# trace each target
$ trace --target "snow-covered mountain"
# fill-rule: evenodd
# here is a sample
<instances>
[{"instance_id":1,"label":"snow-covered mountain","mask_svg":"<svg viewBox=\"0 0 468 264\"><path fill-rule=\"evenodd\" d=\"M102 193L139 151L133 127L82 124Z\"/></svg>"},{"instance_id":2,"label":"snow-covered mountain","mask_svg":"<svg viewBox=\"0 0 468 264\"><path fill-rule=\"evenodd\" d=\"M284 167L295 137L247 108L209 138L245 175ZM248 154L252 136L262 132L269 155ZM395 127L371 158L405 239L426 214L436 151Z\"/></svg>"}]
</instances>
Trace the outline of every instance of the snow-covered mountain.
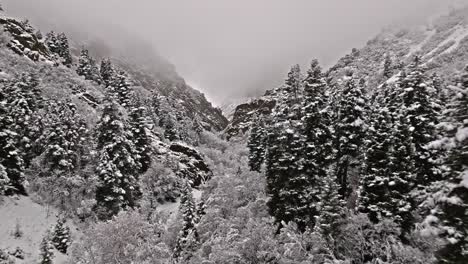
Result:
<instances>
[{"instance_id":1,"label":"snow-covered mountain","mask_svg":"<svg viewBox=\"0 0 468 264\"><path fill-rule=\"evenodd\" d=\"M354 48L351 52L340 59L334 66L330 67L326 73L328 82L332 87L341 80L347 71L352 71L360 78L364 78L367 89L375 89L385 82L392 82L403 66L409 64L413 55L420 54L429 74L435 73L439 76L443 76L442 81L449 82L454 78L454 74L463 68L468 60L468 7L452 11L448 14L433 19L430 23L410 28L388 28L367 42L363 48ZM264 113L270 114L267 109L272 109L277 98L268 90L263 97L238 105L235 109L229 124L224 132L229 137L240 135L249 129L253 116ZM388 79L382 76L385 58L388 54L391 61L391 72L394 76Z\"/></svg>"}]
</instances>

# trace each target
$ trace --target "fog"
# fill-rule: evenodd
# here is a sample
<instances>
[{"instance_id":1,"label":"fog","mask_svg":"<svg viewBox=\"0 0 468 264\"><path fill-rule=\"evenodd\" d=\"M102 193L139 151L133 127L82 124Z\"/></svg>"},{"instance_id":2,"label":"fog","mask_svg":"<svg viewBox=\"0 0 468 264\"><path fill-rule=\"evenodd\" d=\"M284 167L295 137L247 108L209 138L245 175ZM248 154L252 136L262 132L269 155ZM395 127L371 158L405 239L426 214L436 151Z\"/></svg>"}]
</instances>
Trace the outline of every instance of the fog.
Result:
<instances>
[{"instance_id":1,"label":"fog","mask_svg":"<svg viewBox=\"0 0 468 264\"><path fill-rule=\"evenodd\" d=\"M156 50L176 66L177 70L189 84L205 93L217 105L227 100L257 95L280 84L285 77L290 65L297 63L305 66L313 58L317 58L324 67L331 66L338 58L347 53L354 47L360 47L384 27L393 24L405 24L410 25L421 22L447 9L455 2L446 0L228 0L49 0L3 0L4 7L9 13L29 18L34 24L66 32L72 28L78 28L87 34L105 36L110 33L109 26L130 32L149 41Z\"/></svg>"}]
</instances>

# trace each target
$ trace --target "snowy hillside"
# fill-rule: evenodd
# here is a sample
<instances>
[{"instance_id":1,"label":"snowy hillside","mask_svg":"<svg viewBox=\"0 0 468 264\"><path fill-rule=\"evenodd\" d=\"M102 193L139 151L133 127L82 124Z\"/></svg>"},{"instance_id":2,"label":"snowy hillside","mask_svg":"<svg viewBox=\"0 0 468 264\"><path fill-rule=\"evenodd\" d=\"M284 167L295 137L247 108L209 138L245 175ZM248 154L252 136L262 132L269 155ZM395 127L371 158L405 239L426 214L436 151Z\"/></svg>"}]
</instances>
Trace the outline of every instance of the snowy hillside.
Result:
<instances>
[{"instance_id":1,"label":"snowy hillside","mask_svg":"<svg viewBox=\"0 0 468 264\"><path fill-rule=\"evenodd\" d=\"M333 86L340 82L347 71L354 71L356 75L364 80L367 88L373 90L385 81L392 83L403 66L411 63L412 56L417 55L421 56L422 60L426 65L429 74L435 73L445 76L444 81L449 81L455 77L453 73L462 70L468 58L468 8L455 10L448 14L432 19L430 23L409 28L388 28L367 42L363 48L354 48L351 53L342 58L326 72L328 82ZM256 115L257 107L263 108L263 104L253 100L251 102L238 105L231 118L225 133L229 137L240 135L248 129L252 117ZM390 77L383 77L385 55L390 57L391 62ZM268 101L275 100L268 93L257 100Z\"/></svg>"},{"instance_id":2,"label":"snowy hillside","mask_svg":"<svg viewBox=\"0 0 468 264\"><path fill-rule=\"evenodd\" d=\"M234 108L228 103L223 108L230 121L199 92L187 85L170 64L133 36L122 47L139 51L116 52L115 43L95 42L52 31L44 34L27 21L0 15L0 264L377 264L468 264L468 7L434 20L430 25L407 29L386 29L360 49L355 48L326 71L315 58L305 70L296 64L291 67L282 84L267 91L261 97L244 100Z\"/></svg>"},{"instance_id":3,"label":"snowy hillside","mask_svg":"<svg viewBox=\"0 0 468 264\"><path fill-rule=\"evenodd\" d=\"M55 208L37 204L27 197L5 197L0 203L0 248L13 255L17 252L17 257L11 256L18 264L22 263L27 264L39 262L40 246L42 240L49 230L50 232L57 222L57 217L59 213ZM54 249L55 258L53 263L62 264L68 263L68 257ZM79 231L72 225L68 223L75 237L79 237ZM22 256L21 258L18 251L22 251Z\"/></svg>"}]
</instances>

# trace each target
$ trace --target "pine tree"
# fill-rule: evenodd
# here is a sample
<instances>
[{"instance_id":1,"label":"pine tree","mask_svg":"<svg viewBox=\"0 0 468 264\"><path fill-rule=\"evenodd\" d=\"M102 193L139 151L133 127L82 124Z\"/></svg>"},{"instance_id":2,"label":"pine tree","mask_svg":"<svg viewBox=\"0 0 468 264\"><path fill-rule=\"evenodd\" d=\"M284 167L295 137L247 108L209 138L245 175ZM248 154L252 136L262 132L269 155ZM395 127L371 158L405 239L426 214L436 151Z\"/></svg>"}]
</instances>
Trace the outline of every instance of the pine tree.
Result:
<instances>
[{"instance_id":1,"label":"pine tree","mask_svg":"<svg viewBox=\"0 0 468 264\"><path fill-rule=\"evenodd\" d=\"M72 63L73 63L72 58L70 51L68 39L65 33L60 33L57 37L57 39L59 47L58 55L62 58L63 58L63 64L68 67L71 67Z\"/></svg>"},{"instance_id":2,"label":"pine tree","mask_svg":"<svg viewBox=\"0 0 468 264\"><path fill-rule=\"evenodd\" d=\"M34 148L34 141L41 134L40 116L36 114L41 102L41 97L40 92L37 87L39 82L34 75L25 75L4 84L0 86L0 163L4 166L12 188L8 193L15 193L26 194L23 184L24 178L24 170L37 153Z\"/></svg>"},{"instance_id":3,"label":"pine tree","mask_svg":"<svg viewBox=\"0 0 468 264\"><path fill-rule=\"evenodd\" d=\"M310 177L304 173L304 138L302 134L302 111L300 99L302 98L302 83L298 76L298 67L294 66L291 70L285 84L280 92L281 96L275 107L273 116L272 125L268 130L267 137L266 173L267 181L267 192L270 197L268 204L269 210L271 215L275 216L277 223L294 221L302 232L314 222L315 209L312 183Z\"/></svg>"},{"instance_id":4,"label":"pine tree","mask_svg":"<svg viewBox=\"0 0 468 264\"><path fill-rule=\"evenodd\" d=\"M148 129L148 123L146 117L146 108L144 107L138 101L133 103L133 106L130 113L130 126L133 136L132 135L133 140L138 156L138 161L141 165L140 173L146 172L149 167L151 163L151 140Z\"/></svg>"},{"instance_id":5,"label":"pine tree","mask_svg":"<svg viewBox=\"0 0 468 264\"><path fill-rule=\"evenodd\" d=\"M6 193L10 194L13 192L17 192L21 194L26 194L23 184L24 178L24 161L20 153L17 142L17 135L14 131L9 130L13 125L10 118L3 113L4 108L0 106L0 164L4 169L5 175L2 176L11 188L5 189Z\"/></svg>"},{"instance_id":6,"label":"pine tree","mask_svg":"<svg viewBox=\"0 0 468 264\"><path fill-rule=\"evenodd\" d=\"M410 163L404 160L412 153L409 151L410 145L408 140L409 130L407 130L404 123L402 124L397 120L394 125L392 115L385 106L375 105L373 111L372 120L366 145L365 166L361 180L361 192L359 202L359 210L364 213L367 213L371 221L376 222L383 220L383 218L391 218L400 224L404 223L405 228L411 229L411 225L407 225L410 221L410 211L412 207L410 198L412 167Z\"/></svg>"},{"instance_id":7,"label":"pine tree","mask_svg":"<svg viewBox=\"0 0 468 264\"><path fill-rule=\"evenodd\" d=\"M47 233L42 240L40 247L40 264L51 264L53 263L54 253L53 251L54 247L51 241L49 232L47 232Z\"/></svg>"},{"instance_id":8,"label":"pine tree","mask_svg":"<svg viewBox=\"0 0 468 264\"><path fill-rule=\"evenodd\" d=\"M368 214L370 220L375 223L381 221L385 218L390 218L395 222L399 224L402 230L402 237L411 231L415 221L412 214L415 208L415 202L411 193L415 179L414 154L414 143L410 121L403 105L403 82L407 77L406 73L402 72L396 85L382 87L374 102L369 131L365 146L365 164L361 181L361 190L358 207L359 211Z\"/></svg>"},{"instance_id":9,"label":"pine tree","mask_svg":"<svg viewBox=\"0 0 468 264\"><path fill-rule=\"evenodd\" d=\"M338 193L339 187L334 178L331 175L320 178L320 182L318 184L320 192L318 196L319 200L317 208L318 214L314 230L320 233L329 243L333 241L339 231L339 227L343 222L345 213L346 203Z\"/></svg>"},{"instance_id":10,"label":"pine tree","mask_svg":"<svg viewBox=\"0 0 468 264\"><path fill-rule=\"evenodd\" d=\"M432 85L434 88L436 92L436 94L440 95L443 94L443 81L438 74L434 72L431 77Z\"/></svg>"},{"instance_id":11,"label":"pine tree","mask_svg":"<svg viewBox=\"0 0 468 264\"><path fill-rule=\"evenodd\" d=\"M415 56L413 64L409 68L409 74L400 81L400 88L403 93L402 95L403 104L401 108L404 116L408 119L415 151L413 158L415 167L416 187L423 188L440 179L440 171L435 163L438 153L434 150L428 148L429 143L436 139L436 126L438 122L437 118L438 116L436 101L430 93L431 87L429 87L430 83L425 78L422 66L420 64L419 57Z\"/></svg>"},{"instance_id":12,"label":"pine tree","mask_svg":"<svg viewBox=\"0 0 468 264\"><path fill-rule=\"evenodd\" d=\"M326 170L332 161L333 157L333 134L331 130L331 122L326 103L327 99L325 93L327 86L322 74L318 61L313 60L311 66L304 81L304 105L303 110L304 114L303 121L304 125L303 132L305 136L305 172L316 181L319 179L327 176Z\"/></svg>"},{"instance_id":13,"label":"pine tree","mask_svg":"<svg viewBox=\"0 0 468 264\"><path fill-rule=\"evenodd\" d=\"M84 154L84 147L88 132L85 121L83 119L76 111L75 105L71 103L66 103L58 102L57 104L53 104L48 113L48 124L45 130L43 143L47 146L45 150L44 161L51 170L51 171L56 170L63 172L71 172L76 168L81 158Z\"/></svg>"},{"instance_id":14,"label":"pine tree","mask_svg":"<svg viewBox=\"0 0 468 264\"><path fill-rule=\"evenodd\" d=\"M65 218L61 217L59 217L55 226L53 230L52 238L52 242L55 248L60 252L66 255L67 251L67 250L70 245L70 229L67 225L66 227L66 222Z\"/></svg>"},{"instance_id":15,"label":"pine tree","mask_svg":"<svg viewBox=\"0 0 468 264\"><path fill-rule=\"evenodd\" d=\"M69 44L68 39L64 33L62 33L58 34L53 31L47 33L45 43L50 51L60 57L62 62L65 66L70 67L72 64L72 59L69 47Z\"/></svg>"},{"instance_id":16,"label":"pine tree","mask_svg":"<svg viewBox=\"0 0 468 264\"><path fill-rule=\"evenodd\" d=\"M100 160L98 165L97 172L100 181L100 185L96 191L96 198L98 206L103 210L101 217L106 218L115 215L123 208L130 207L134 207L140 196L140 191L138 185L138 172L141 168L135 148L132 141L132 136L127 126L122 118L117 105L112 102L106 104L103 111L102 117L97 129L98 133L97 142L97 146L100 152Z\"/></svg>"},{"instance_id":17,"label":"pine tree","mask_svg":"<svg viewBox=\"0 0 468 264\"><path fill-rule=\"evenodd\" d=\"M52 53L59 54L60 47L57 35L54 31L52 31L46 34L45 44L46 44L48 48Z\"/></svg>"},{"instance_id":18,"label":"pine tree","mask_svg":"<svg viewBox=\"0 0 468 264\"><path fill-rule=\"evenodd\" d=\"M78 63L77 70L76 70L78 75L83 76L84 76L86 80L90 80L94 81L99 84L101 83L100 73L98 68L94 59L90 57L89 52L87 49L83 49L81 52Z\"/></svg>"},{"instance_id":19,"label":"pine tree","mask_svg":"<svg viewBox=\"0 0 468 264\"><path fill-rule=\"evenodd\" d=\"M0 196L4 195L9 191L11 187L10 180L8 177L6 170L4 166L0 164Z\"/></svg>"},{"instance_id":20,"label":"pine tree","mask_svg":"<svg viewBox=\"0 0 468 264\"><path fill-rule=\"evenodd\" d=\"M337 114L335 122L335 149L337 150L336 159L337 164L336 169L337 181L340 185L340 189L339 193L346 198L350 195L351 191L349 180L353 168L357 167L356 161L360 156L363 143L365 136L366 108L366 98L361 88L357 86L353 77L347 77L343 88L340 92L337 104Z\"/></svg>"},{"instance_id":21,"label":"pine tree","mask_svg":"<svg viewBox=\"0 0 468 264\"><path fill-rule=\"evenodd\" d=\"M262 164L263 164L265 156L265 141L266 133L263 122L258 117L254 122L251 130L248 143L249 155L249 165L251 170L254 171L260 172Z\"/></svg>"},{"instance_id":22,"label":"pine tree","mask_svg":"<svg viewBox=\"0 0 468 264\"><path fill-rule=\"evenodd\" d=\"M199 241L198 230L197 232L198 217L196 214L196 207L193 198L192 194L192 190L189 183L187 181L183 187L180 204L180 212L182 216L182 228L178 236L175 248L173 254L174 259L178 260L184 263L188 261L197 248Z\"/></svg>"},{"instance_id":23,"label":"pine tree","mask_svg":"<svg viewBox=\"0 0 468 264\"><path fill-rule=\"evenodd\" d=\"M289 96L286 98L293 98L296 100L299 95L301 91L301 73L300 66L297 64L293 66L288 74L288 78L286 80L286 86L284 90L288 93L292 93L294 95L293 97Z\"/></svg>"},{"instance_id":24,"label":"pine tree","mask_svg":"<svg viewBox=\"0 0 468 264\"><path fill-rule=\"evenodd\" d=\"M391 55L387 53L385 56L384 63L383 76L388 79L389 78L393 76L393 71L392 60L390 56Z\"/></svg>"},{"instance_id":25,"label":"pine tree","mask_svg":"<svg viewBox=\"0 0 468 264\"><path fill-rule=\"evenodd\" d=\"M388 156L391 147L390 136L392 126L390 112L389 114L388 109L379 105L373 106L369 131L365 146L365 164L361 181L361 190L359 204L359 210L364 213L367 213L371 221L376 222L384 216L390 216L392 212L388 208L387 204L390 191L390 182L393 180L388 171Z\"/></svg>"},{"instance_id":26,"label":"pine tree","mask_svg":"<svg viewBox=\"0 0 468 264\"><path fill-rule=\"evenodd\" d=\"M454 103L453 108L453 120L454 126L458 128L453 132L448 158L446 163L450 168L449 174L445 181L445 187L449 189L445 197L439 200L434 215L440 219L440 225L443 231L442 234L446 239L447 243L437 254L438 263L443 264L460 264L465 263L468 258L468 106L468 65L464 70L461 81L460 90Z\"/></svg>"},{"instance_id":27,"label":"pine tree","mask_svg":"<svg viewBox=\"0 0 468 264\"><path fill-rule=\"evenodd\" d=\"M124 71L120 71L119 73L114 76L111 83L108 88L112 94L122 106L129 106L131 95L131 84L128 79L125 72Z\"/></svg>"},{"instance_id":28,"label":"pine tree","mask_svg":"<svg viewBox=\"0 0 468 264\"><path fill-rule=\"evenodd\" d=\"M111 61L108 57L107 59L103 59L101 62L100 70L100 74L104 84L107 88L109 86L112 84L115 77L115 72Z\"/></svg>"}]
</instances>

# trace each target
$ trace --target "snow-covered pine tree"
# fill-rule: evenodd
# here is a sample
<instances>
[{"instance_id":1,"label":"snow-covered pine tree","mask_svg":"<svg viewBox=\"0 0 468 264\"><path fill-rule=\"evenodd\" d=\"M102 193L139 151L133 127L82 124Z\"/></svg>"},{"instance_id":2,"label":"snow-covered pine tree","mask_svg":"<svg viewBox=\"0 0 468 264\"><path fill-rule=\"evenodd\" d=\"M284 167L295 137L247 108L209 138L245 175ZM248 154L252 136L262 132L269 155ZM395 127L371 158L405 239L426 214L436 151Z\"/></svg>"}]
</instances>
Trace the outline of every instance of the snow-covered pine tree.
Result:
<instances>
[{"instance_id":1,"label":"snow-covered pine tree","mask_svg":"<svg viewBox=\"0 0 468 264\"><path fill-rule=\"evenodd\" d=\"M73 63L71 53L70 54L69 42L67 36L66 37L65 33L60 33L59 35L58 33L57 39L59 47L58 54L63 60L63 64L68 67L71 67L72 63Z\"/></svg>"},{"instance_id":2,"label":"snow-covered pine tree","mask_svg":"<svg viewBox=\"0 0 468 264\"><path fill-rule=\"evenodd\" d=\"M128 78L126 73L123 71L118 72L120 73L115 74L108 88L112 94L117 100L121 105L125 107L130 105L129 104L130 102L132 89L131 88L131 84Z\"/></svg>"},{"instance_id":3,"label":"snow-covered pine tree","mask_svg":"<svg viewBox=\"0 0 468 264\"><path fill-rule=\"evenodd\" d=\"M274 109L271 125L268 129L267 144L266 166L267 192L270 197L268 204L270 214L273 215L278 223L292 221L296 223L302 232L309 226L313 225L315 213L313 182L310 177L304 173L304 137L302 133L303 126L302 121L302 85L302 80L299 78L298 67L294 66L289 73L285 85L280 89L281 96Z\"/></svg>"},{"instance_id":4,"label":"snow-covered pine tree","mask_svg":"<svg viewBox=\"0 0 468 264\"><path fill-rule=\"evenodd\" d=\"M444 86L444 82L442 78L436 73L434 72L431 77L432 85L434 87L436 95L437 95L441 102L446 102L446 92Z\"/></svg>"},{"instance_id":5,"label":"snow-covered pine tree","mask_svg":"<svg viewBox=\"0 0 468 264\"><path fill-rule=\"evenodd\" d=\"M289 96L286 98L290 98L296 100L297 100L297 98L301 92L302 85L301 83L301 79L302 79L300 66L297 64L293 66L292 67L288 74L288 79L287 77L285 85L286 83L285 91L288 93L292 93L293 97Z\"/></svg>"},{"instance_id":6,"label":"snow-covered pine tree","mask_svg":"<svg viewBox=\"0 0 468 264\"><path fill-rule=\"evenodd\" d=\"M406 177L402 179L399 177L403 171L392 171L392 169L398 169L399 164L393 164L396 162L395 157L391 154L409 154L407 153L401 153L407 146L398 145L399 142L394 140L392 116L387 107L379 104L373 106L369 127L368 134L365 145L365 164L360 182L361 188L358 207L361 212L368 214L370 220L375 223L385 218L400 218L398 222L402 220L399 214L403 204L406 202L403 195L407 195L410 189L408 180ZM392 150L395 146L396 153ZM403 194L401 187L405 190ZM411 172L407 172L406 176Z\"/></svg>"},{"instance_id":7,"label":"snow-covered pine tree","mask_svg":"<svg viewBox=\"0 0 468 264\"><path fill-rule=\"evenodd\" d=\"M410 126L407 124L408 120L403 116L397 116L394 119L392 134L390 133L392 145L390 152L388 155L388 166L389 174L392 180L389 182L390 192L390 197L388 205L392 205L391 210L393 210L393 220L401 226L402 230L402 234L407 234L413 229L415 221L412 213L415 206L414 198L411 193L415 176L414 173L414 162L411 158L414 154L414 150L413 146Z\"/></svg>"},{"instance_id":8,"label":"snow-covered pine tree","mask_svg":"<svg viewBox=\"0 0 468 264\"><path fill-rule=\"evenodd\" d=\"M336 163L336 171L337 181L340 185L340 189L339 193L346 199L351 194L350 177L353 176L353 169L358 168L360 164L356 161L360 158L362 147L366 133L365 128L366 124L367 100L362 88L356 85L355 80L353 76L345 76L344 85L339 93L336 108L336 117L334 121L335 125L335 135Z\"/></svg>"},{"instance_id":9,"label":"snow-covered pine tree","mask_svg":"<svg viewBox=\"0 0 468 264\"><path fill-rule=\"evenodd\" d=\"M199 242L199 237L197 229L198 219L199 219L196 213L197 209L194 201L192 193L192 189L189 182L185 182L182 191L180 205L180 211L182 218L182 228L177 238L176 245L173 252L173 258L183 263L189 262L188 261L196 250Z\"/></svg>"},{"instance_id":10,"label":"snow-covered pine tree","mask_svg":"<svg viewBox=\"0 0 468 264\"><path fill-rule=\"evenodd\" d=\"M438 263L443 264L453 263L458 264L466 263L468 259L468 106L468 66L466 66L462 75L461 84L453 105L453 124L456 128L449 143L449 155L446 163L450 168L448 176L445 180L445 186L448 190L444 196L438 200L438 207L434 210L433 215L439 219L439 224L443 230L442 234L446 239L447 243L437 254Z\"/></svg>"},{"instance_id":11,"label":"snow-covered pine tree","mask_svg":"<svg viewBox=\"0 0 468 264\"><path fill-rule=\"evenodd\" d=\"M53 253L54 248L53 244L51 240L51 235L49 231L48 230L45 236L44 236L40 245L40 255L39 264L52 264L54 256L54 251Z\"/></svg>"},{"instance_id":12,"label":"snow-covered pine tree","mask_svg":"<svg viewBox=\"0 0 468 264\"><path fill-rule=\"evenodd\" d=\"M317 208L318 214L314 230L318 232L331 244L339 231L339 227L343 222L346 211L346 203L338 192L339 186L336 182L333 176L333 173L320 178L317 187L320 191L318 198L319 198Z\"/></svg>"},{"instance_id":13,"label":"snow-covered pine tree","mask_svg":"<svg viewBox=\"0 0 468 264\"><path fill-rule=\"evenodd\" d=\"M8 177L5 167L0 163L0 196L4 195L9 191L11 187L10 180Z\"/></svg>"},{"instance_id":14,"label":"snow-covered pine tree","mask_svg":"<svg viewBox=\"0 0 468 264\"><path fill-rule=\"evenodd\" d=\"M50 52L57 54L59 54L60 47L57 35L54 31L51 31L46 34L45 44L47 45L47 46Z\"/></svg>"},{"instance_id":15,"label":"snow-covered pine tree","mask_svg":"<svg viewBox=\"0 0 468 264\"><path fill-rule=\"evenodd\" d=\"M59 102L53 104L49 109L47 119L47 126L45 130L43 142L46 146L44 154L44 161L50 169L52 171L57 170L63 172L72 172L77 166L84 153L84 147L87 137L88 130L85 122L81 116L76 111L76 106L70 102Z\"/></svg>"},{"instance_id":16,"label":"snow-covered pine tree","mask_svg":"<svg viewBox=\"0 0 468 264\"><path fill-rule=\"evenodd\" d=\"M111 85L112 84L115 77L115 73L111 60L108 58L101 60L100 73L101 77L105 86L107 87Z\"/></svg>"},{"instance_id":17,"label":"snow-covered pine tree","mask_svg":"<svg viewBox=\"0 0 468 264\"><path fill-rule=\"evenodd\" d=\"M24 177L24 161L21 154L21 151L18 146L18 142L17 138L18 134L10 130L14 126L13 121L8 114L5 105L6 102L3 99L0 103L0 164L4 170L5 174L1 177L6 178L3 182L8 183L9 189L5 187L6 195L15 192L25 194L25 190L23 185Z\"/></svg>"},{"instance_id":18,"label":"snow-covered pine tree","mask_svg":"<svg viewBox=\"0 0 468 264\"><path fill-rule=\"evenodd\" d=\"M34 148L34 141L41 133L41 121L40 116L36 113L41 103L41 96L38 87L38 79L33 75L24 75L0 86L0 162L5 168L12 187L11 191L26 194L23 185L22 187L24 169L37 154Z\"/></svg>"},{"instance_id":19,"label":"snow-covered pine tree","mask_svg":"<svg viewBox=\"0 0 468 264\"><path fill-rule=\"evenodd\" d=\"M141 174L147 171L151 163L151 140L148 129L148 122L146 113L146 109L137 99L132 103L132 107L130 111L130 127L132 134L133 143L135 146L136 153L138 154L138 162L141 164L140 171Z\"/></svg>"},{"instance_id":20,"label":"snow-covered pine tree","mask_svg":"<svg viewBox=\"0 0 468 264\"><path fill-rule=\"evenodd\" d=\"M70 239L70 229L66 224L66 219L63 217L59 217L55 226L54 227L52 235L52 242L55 248L60 252L64 254L66 254L71 242Z\"/></svg>"},{"instance_id":21,"label":"snow-covered pine tree","mask_svg":"<svg viewBox=\"0 0 468 264\"><path fill-rule=\"evenodd\" d=\"M116 214L123 208L130 207L134 207L140 196L140 192L138 184L138 176L141 166L138 161L138 156L136 152L128 126L123 119L116 103L112 102L107 102L104 107L101 119L98 125L97 147L100 153L97 172L100 182L100 184L96 191L96 198L98 206L101 211L101 218L107 218Z\"/></svg>"},{"instance_id":22,"label":"snow-covered pine tree","mask_svg":"<svg viewBox=\"0 0 468 264\"><path fill-rule=\"evenodd\" d=\"M402 113L408 120L408 124L411 131L411 137L413 141L415 152L413 157L415 172L415 188L423 189L431 184L431 183L441 179L441 174L436 163L437 159L437 151L428 148L428 144L436 139L436 126L438 122L437 101L431 94L431 82L426 79L423 68L420 64L420 58L416 55L413 62L408 69L408 75L399 82L403 104L401 108Z\"/></svg>"},{"instance_id":23,"label":"snow-covered pine tree","mask_svg":"<svg viewBox=\"0 0 468 264\"><path fill-rule=\"evenodd\" d=\"M58 56L63 64L69 68L72 64L72 59L69 47L69 44L68 39L64 33L62 33L58 34L53 31L52 31L46 34L46 36L45 43L50 51Z\"/></svg>"},{"instance_id":24,"label":"snow-covered pine tree","mask_svg":"<svg viewBox=\"0 0 468 264\"><path fill-rule=\"evenodd\" d=\"M40 89L38 88L39 80L34 73L29 73L21 76L20 78L13 80L11 88L8 92L8 97L11 101L9 113L14 122L14 127L9 128L17 133L20 146L26 166L28 166L33 158L40 154L41 148L35 141L42 133L42 121L38 111L43 105L43 100Z\"/></svg>"},{"instance_id":25,"label":"snow-covered pine tree","mask_svg":"<svg viewBox=\"0 0 468 264\"><path fill-rule=\"evenodd\" d=\"M89 52L87 49L82 49L79 59L77 69L77 74L81 76L84 76L86 80L90 80L94 81L99 84L101 83L100 73L98 68L94 59L90 57Z\"/></svg>"},{"instance_id":26,"label":"snow-covered pine tree","mask_svg":"<svg viewBox=\"0 0 468 264\"><path fill-rule=\"evenodd\" d=\"M385 56L384 61L383 72L383 76L388 79L389 78L393 76L393 67L392 63L393 63L389 53L388 52Z\"/></svg>"},{"instance_id":27,"label":"snow-covered pine tree","mask_svg":"<svg viewBox=\"0 0 468 264\"><path fill-rule=\"evenodd\" d=\"M326 93L327 85L323 77L322 72L317 60L313 60L310 68L304 81L304 103L303 110L304 114L303 121L303 133L305 137L305 159L304 172L316 182L321 178L327 177L327 168L333 160L333 134L331 130L331 121L327 108L326 110L327 102Z\"/></svg>"},{"instance_id":28,"label":"snow-covered pine tree","mask_svg":"<svg viewBox=\"0 0 468 264\"><path fill-rule=\"evenodd\" d=\"M261 118L257 118L254 120L252 128L250 132L248 143L247 145L249 150L249 165L251 170L254 171L260 172L262 164L263 164L265 156L265 143L266 135L265 126Z\"/></svg>"}]
</instances>

